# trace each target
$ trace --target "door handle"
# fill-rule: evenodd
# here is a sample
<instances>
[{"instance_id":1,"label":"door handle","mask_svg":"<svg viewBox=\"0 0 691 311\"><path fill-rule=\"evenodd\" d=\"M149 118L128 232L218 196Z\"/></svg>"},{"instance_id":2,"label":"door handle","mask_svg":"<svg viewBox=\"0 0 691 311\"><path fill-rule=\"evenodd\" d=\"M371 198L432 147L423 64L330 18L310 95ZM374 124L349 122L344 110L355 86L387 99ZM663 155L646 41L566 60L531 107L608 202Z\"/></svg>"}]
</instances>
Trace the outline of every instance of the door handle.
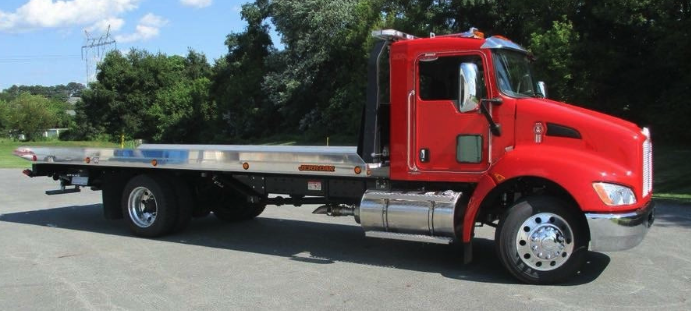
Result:
<instances>
[{"instance_id":1,"label":"door handle","mask_svg":"<svg viewBox=\"0 0 691 311\"><path fill-rule=\"evenodd\" d=\"M414 156L412 153L414 151L413 143L414 145L413 130L412 124L413 122L412 117L413 101L415 94L415 90L411 90L408 95L407 102L407 145L406 156L408 168L411 171L418 171L418 168L416 166Z\"/></svg>"},{"instance_id":2,"label":"door handle","mask_svg":"<svg viewBox=\"0 0 691 311\"><path fill-rule=\"evenodd\" d=\"M419 152L419 156L420 162L425 163L429 162L430 158L429 148L421 148Z\"/></svg>"}]
</instances>

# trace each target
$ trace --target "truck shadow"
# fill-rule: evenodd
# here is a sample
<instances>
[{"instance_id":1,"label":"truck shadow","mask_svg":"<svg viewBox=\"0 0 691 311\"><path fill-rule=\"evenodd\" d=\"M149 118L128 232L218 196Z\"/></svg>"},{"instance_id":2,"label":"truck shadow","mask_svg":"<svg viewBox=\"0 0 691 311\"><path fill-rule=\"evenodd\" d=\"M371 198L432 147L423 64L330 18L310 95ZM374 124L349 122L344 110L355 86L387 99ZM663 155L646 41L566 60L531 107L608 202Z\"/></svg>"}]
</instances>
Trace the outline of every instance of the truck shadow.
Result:
<instances>
[{"instance_id":1,"label":"truck shadow","mask_svg":"<svg viewBox=\"0 0 691 311\"><path fill-rule=\"evenodd\" d=\"M476 282L506 284L519 283L502 266L495 253L493 240L476 238L473 245L473 262L467 265L462 264L463 253L461 247L366 238L359 226L261 217L251 221L236 223L225 223L211 216L193 221L185 232L158 239L163 241L278 256L293 260L319 265L343 262L439 274L449 278ZM0 221L120 236L134 238L123 221L110 221L102 218L102 204L92 204L0 215ZM587 264L577 276L563 286L579 285L591 282L598 278L611 261L606 254L589 252Z\"/></svg>"}]
</instances>

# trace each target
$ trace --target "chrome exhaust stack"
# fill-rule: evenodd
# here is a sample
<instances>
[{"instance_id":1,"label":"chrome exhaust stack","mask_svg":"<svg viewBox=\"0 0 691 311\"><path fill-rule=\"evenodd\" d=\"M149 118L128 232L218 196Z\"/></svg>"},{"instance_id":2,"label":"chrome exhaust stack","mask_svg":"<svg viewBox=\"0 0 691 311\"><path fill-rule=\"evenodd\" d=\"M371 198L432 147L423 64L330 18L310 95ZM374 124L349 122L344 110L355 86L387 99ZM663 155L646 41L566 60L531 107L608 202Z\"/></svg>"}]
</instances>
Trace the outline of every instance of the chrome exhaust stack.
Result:
<instances>
[{"instance_id":1,"label":"chrome exhaust stack","mask_svg":"<svg viewBox=\"0 0 691 311\"><path fill-rule=\"evenodd\" d=\"M360 211L357 207L353 206L349 206L332 204L328 204L320 206L311 213L316 214L322 214L335 217L346 216L354 216L357 223L360 223L359 213Z\"/></svg>"}]
</instances>

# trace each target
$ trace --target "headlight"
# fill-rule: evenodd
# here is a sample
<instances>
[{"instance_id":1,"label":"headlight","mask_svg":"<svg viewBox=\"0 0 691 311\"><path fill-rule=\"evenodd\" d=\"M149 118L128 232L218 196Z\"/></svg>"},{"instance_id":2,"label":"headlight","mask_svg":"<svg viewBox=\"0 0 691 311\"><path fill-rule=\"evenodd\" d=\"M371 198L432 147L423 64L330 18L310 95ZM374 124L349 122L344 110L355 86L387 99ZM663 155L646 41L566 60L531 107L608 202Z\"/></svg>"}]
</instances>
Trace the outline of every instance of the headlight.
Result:
<instances>
[{"instance_id":1,"label":"headlight","mask_svg":"<svg viewBox=\"0 0 691 311\"><path fill-rule=\"evenodd\" d=\"M597 183L593 183L593 188L600 198L606 205L611 206L615 206L635 204L636 200L635 196L633 192L630 188L623 186L615 184L605 183L599 182Z\"/></svg>"}]
</instances>

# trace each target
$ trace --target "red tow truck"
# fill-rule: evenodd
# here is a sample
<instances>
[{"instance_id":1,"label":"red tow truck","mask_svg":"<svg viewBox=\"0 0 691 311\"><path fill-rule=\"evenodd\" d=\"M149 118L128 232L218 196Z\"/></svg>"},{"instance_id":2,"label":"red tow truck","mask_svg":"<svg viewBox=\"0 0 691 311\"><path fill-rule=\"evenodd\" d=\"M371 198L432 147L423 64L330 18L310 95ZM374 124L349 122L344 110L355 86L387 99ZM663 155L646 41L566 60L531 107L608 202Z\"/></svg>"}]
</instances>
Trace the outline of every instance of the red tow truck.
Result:
<instances>
[{"instance_id":1,"label":"red tow truck","mask_svg":"<svg viewBox=\"0 0 691 311\"><path fill-rule=\"evenodd\" d=\"M335 216L353 216L368 237L463 245L465 262L471 261L474 229L478 224L496 227L496 250L503 264L518 280L535 284L560 283L576 273L584 263L588 250L601 251L627 250L639 244L654 221L654 205L652 201L652 146L649 130L614 117L547 99L544 83L535 81L531 69L531 54L519 45L499 35L487 38L474 28L466 33L418 38L392 29L372 32L379 40L370 53L368 87L358 147L199 145L145 145L132 149L22 147L15 151L17 155L35 162L25 175L53 177L62 187L47 194L78 192L82 186L102 191L104 216L109 219L125 218L135 236L156 237L183 230L193 217L211 214L229 221L249 220L261 214L266 205L320 204L314 213Z\"/></svg>"}]
</instances>

